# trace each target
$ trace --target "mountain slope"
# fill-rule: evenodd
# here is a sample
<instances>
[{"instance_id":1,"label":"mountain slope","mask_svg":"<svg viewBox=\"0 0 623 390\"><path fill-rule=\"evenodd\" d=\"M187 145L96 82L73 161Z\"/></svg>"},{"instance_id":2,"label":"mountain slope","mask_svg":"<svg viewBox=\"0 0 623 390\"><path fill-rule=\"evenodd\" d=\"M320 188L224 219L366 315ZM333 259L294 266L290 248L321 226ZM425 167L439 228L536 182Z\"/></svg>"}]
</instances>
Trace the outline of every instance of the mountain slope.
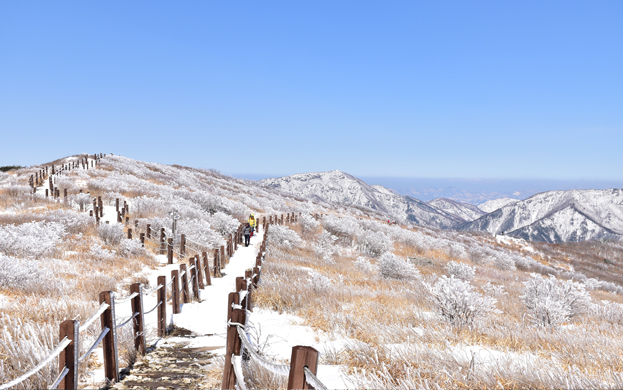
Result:
<instances>
[{"instance_id":1,"label":"mountain slope","mask_svg":"<svg viewBox=\"0 0 623 390\"><path fill-rule=\"evenodd\" d=\"M476 206L468 203L459 202L454 200L443 198L438 198L428 202L429 205L431 205L437 209L453 215L465 221L472 221L480 217L486 213Z\"/></svg>"},{"instance_id":2,"label":"mountain slope","mask_svg":"<svg viewBox=\"0 0 623 390\"><path fill-rule=\"evenodd\" d=\"M604 238L609 239L619 239L623 237L623 189L611 189L609 190L586 190L552 191L535 195L525 200L510 204L496 210L474 221L460 225L457 229L482 231L497 234L503 233L531 240L550 242L579 241Z\"/></svg>"},{"instance_id":3,"label":"mountain slope","mask_svg":"<svg viewBox=\"0 0 623 390\"><path fill-rule=\"evenodd\" d=\"M512 204L518 202L518 199L506 198L500 198L496 199L490 200L478 205L478 208L486 213L489 213L507 205Z\"/></svg>"},{"instance_id":4,"label":"mountain slope","mask_svg":"<svg viewBox=\"0 0 623 390\"><path fill-rule=\"evenodd\" d=\"M406 196L396 194L386 188L378 186L372 186L349 174L337 171L299 174L278 178L260 180L260 184L267 187L277 189L314 200L330 202L347 205L365 207L385 214L399 221L440 228L449 228L462 222L463 220L416 199Z\"/></svg>"}]
</instances>

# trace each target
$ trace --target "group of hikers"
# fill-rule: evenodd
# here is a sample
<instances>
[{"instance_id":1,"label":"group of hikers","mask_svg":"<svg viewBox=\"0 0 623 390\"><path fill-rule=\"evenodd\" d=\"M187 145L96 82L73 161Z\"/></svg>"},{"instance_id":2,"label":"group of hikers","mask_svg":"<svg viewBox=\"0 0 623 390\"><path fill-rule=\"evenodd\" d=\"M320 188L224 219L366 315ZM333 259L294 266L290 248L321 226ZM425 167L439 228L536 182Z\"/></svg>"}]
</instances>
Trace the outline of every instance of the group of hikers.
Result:
<instances>
[{"instance_id":1,"label":"group of hikers","mask_svg":"<svg viewBox=\"0 0 623 390\"><path fill-rule=\"evenodd\" d=\"M250 238L252 237L256 227L257 223L256 219L253 213L249 215L249 217L248 221L245 226L243 231L245 243L245 247L248 247L250 243Z\"/></svg>"}]
</instances>

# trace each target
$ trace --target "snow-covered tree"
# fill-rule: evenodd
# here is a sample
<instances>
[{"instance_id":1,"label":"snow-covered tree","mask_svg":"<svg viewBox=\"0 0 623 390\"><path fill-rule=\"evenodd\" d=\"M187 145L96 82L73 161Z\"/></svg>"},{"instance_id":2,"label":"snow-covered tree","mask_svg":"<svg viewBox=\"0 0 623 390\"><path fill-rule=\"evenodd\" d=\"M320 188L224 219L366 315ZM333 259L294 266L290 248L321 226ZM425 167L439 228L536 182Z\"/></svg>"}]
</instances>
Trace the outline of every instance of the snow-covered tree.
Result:
<instances>
[{"instance_id":1,"label":"snow-covered tree","mask_svg":"<svg viewBox=\"0 0 623 390\"><path fill-rule=\"evenodd\" d=\"M303 242L299 235L288 227L287 226L271 225L268 231L268 239L271 245L284 248L293 248L298 246Z\"/></svg>"},{"instance_id":2,"label":"snow-covered tree","mask_svg":"<svg viewBox=\"0 0 623 390\"><path fill-rule=\"evenodd\" d=\"M497 301L495 298L483 295L477 292L469 282L455 278L453 274L449 277L444 275L433 284L425 284L431 295L431 299L433 303L442 317L453 325L461 326L472 325L476 320L485 316L491 313L498 313L500 312L495 305Z\"/></svg>"},{"instance_id":3,"label":"snow-covered tree","mask_svg":"<svg viewBox=\"0 0 623 390\"><path fill-rule=\"evenodd\" d=\"M532 272L531 279L524 283L525 286L521 296L520 296L528 310L528 314L530 319L534 324L549 327L555 327L572 318L585 312L591 300L589 293L586 291L584 285L570 280L558 280L555 276L551 275L547 279L538 274Z\"/></svg>"},{"instance_id":4,"label":"snow-covered tree","mask_svg":"<svg viewBox=\"0 0 623 390\"><path fill-rule=\"evenodd\" d=\"M378 263L379 273L382 277L387 278L403 280L411 280L417 278L420 273L414 266L390 252L387 252L380 256Z\"/></svg>"},{"instance_id":5,"label":"snow-covered tree","mask_svg":"<svg viewBox=\"0 0 623 390\"><path fill-rule=\"evenodd\" d=\"M466 264L453 261L451 261L446 265L446 269L449 275L454 277L465 281L469 281L473 279L475 275L475 268L470 266Z\"/></svg>"},{"instance_id":6,"label":"snow-covered tree","mask_svg":"<svg viewBox=\"0 0 623 390\"><path fill-rule=\"evenodd\" d=\"M124 233L122 225L116 224L101 224L97 229L99 235L106 245L118 245L124 237Z\"/></svg>"}]
</instances>

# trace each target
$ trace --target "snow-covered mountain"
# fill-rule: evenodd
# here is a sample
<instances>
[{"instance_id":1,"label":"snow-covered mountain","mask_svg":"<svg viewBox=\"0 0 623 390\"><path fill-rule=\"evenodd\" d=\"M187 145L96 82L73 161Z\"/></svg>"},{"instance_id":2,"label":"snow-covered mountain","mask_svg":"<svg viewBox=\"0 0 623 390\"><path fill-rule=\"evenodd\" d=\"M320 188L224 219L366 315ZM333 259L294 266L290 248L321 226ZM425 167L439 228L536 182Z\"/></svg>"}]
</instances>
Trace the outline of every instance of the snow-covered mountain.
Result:
<instances>
[{"instance_id":1,"label":"snow-covered mountain","mask_svg":"<svg viewBox=\"0 0 623 390\"><path fill-rule=\"evenodd\" d=\"M476 206L472 204L460 202L454 200L443 198L438 198L428 202L429 205L431 205L437 209L453 215L458 217L465 221L465 222L472 221L480 217L486 213Z\"/></svg>"},{"instance_id":2,"label":"snow-covered mountain","mask_svg":"<svg viewBox=\"0 0 623 390\"><path fill-rule=\"evenodd\" d=\"M298 174L279 178L274 178L261 180L260 184L267 187L277 189L314 200L368 208L383 213L398 221L440 228L449 228L465 221L462 219L438 209L422 201L406 196L396 194L390 190L381 186L372 186L349 174L337 170L335 171Z\"/></svg>"},{"instance_id":3,"label":"snow-covered mountain","mask_svg":"<svg viewBox=\"0 0 623 390\"><path fill-rule=\"evenodd\" d=\"M478 208L486 213L489 213L507 205L512 204L518 202L518 199L506 198L498 198L500 199L495 199L487 201L478 205Z\"/></svg>"},{"instance_id":4,"label":"snow-covered mountain","mask_svg":"<svg viewBox=\"0 0 623 390\"><path fill-rule=\"evenodd\" d=\"M525 200L512 203L502 207L476 220L460 225L457 229L483 231L496 234L502 233L529 240L551 242L581 241L593 239L623 239L623 189L610 189L608 190L577 190L544 192L533 196Z\"/></svg>"}]
</instances>

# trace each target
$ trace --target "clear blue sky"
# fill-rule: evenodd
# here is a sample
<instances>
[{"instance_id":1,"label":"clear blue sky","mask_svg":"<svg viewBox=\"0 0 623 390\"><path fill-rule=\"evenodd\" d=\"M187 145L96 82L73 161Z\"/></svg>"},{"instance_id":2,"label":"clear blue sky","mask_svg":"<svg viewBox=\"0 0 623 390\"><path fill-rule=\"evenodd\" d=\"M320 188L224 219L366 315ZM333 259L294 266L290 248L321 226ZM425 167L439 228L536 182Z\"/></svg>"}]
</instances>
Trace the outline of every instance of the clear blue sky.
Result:
<instances>
[{"instance_id":1,"label":"clear blue sky","mask_svg":"<svg viewBox=\"0 0 623 390\"><path fill-rule=\"evenodd\" d=\"M280 174L338 169L362 176L440 177L469 178L623 179L623 1L287 1L105 1L0 1L0 165L30 165L81 152L110 152L142 160L219 169L225 173Z\"/></svg>"}]
</instances>

